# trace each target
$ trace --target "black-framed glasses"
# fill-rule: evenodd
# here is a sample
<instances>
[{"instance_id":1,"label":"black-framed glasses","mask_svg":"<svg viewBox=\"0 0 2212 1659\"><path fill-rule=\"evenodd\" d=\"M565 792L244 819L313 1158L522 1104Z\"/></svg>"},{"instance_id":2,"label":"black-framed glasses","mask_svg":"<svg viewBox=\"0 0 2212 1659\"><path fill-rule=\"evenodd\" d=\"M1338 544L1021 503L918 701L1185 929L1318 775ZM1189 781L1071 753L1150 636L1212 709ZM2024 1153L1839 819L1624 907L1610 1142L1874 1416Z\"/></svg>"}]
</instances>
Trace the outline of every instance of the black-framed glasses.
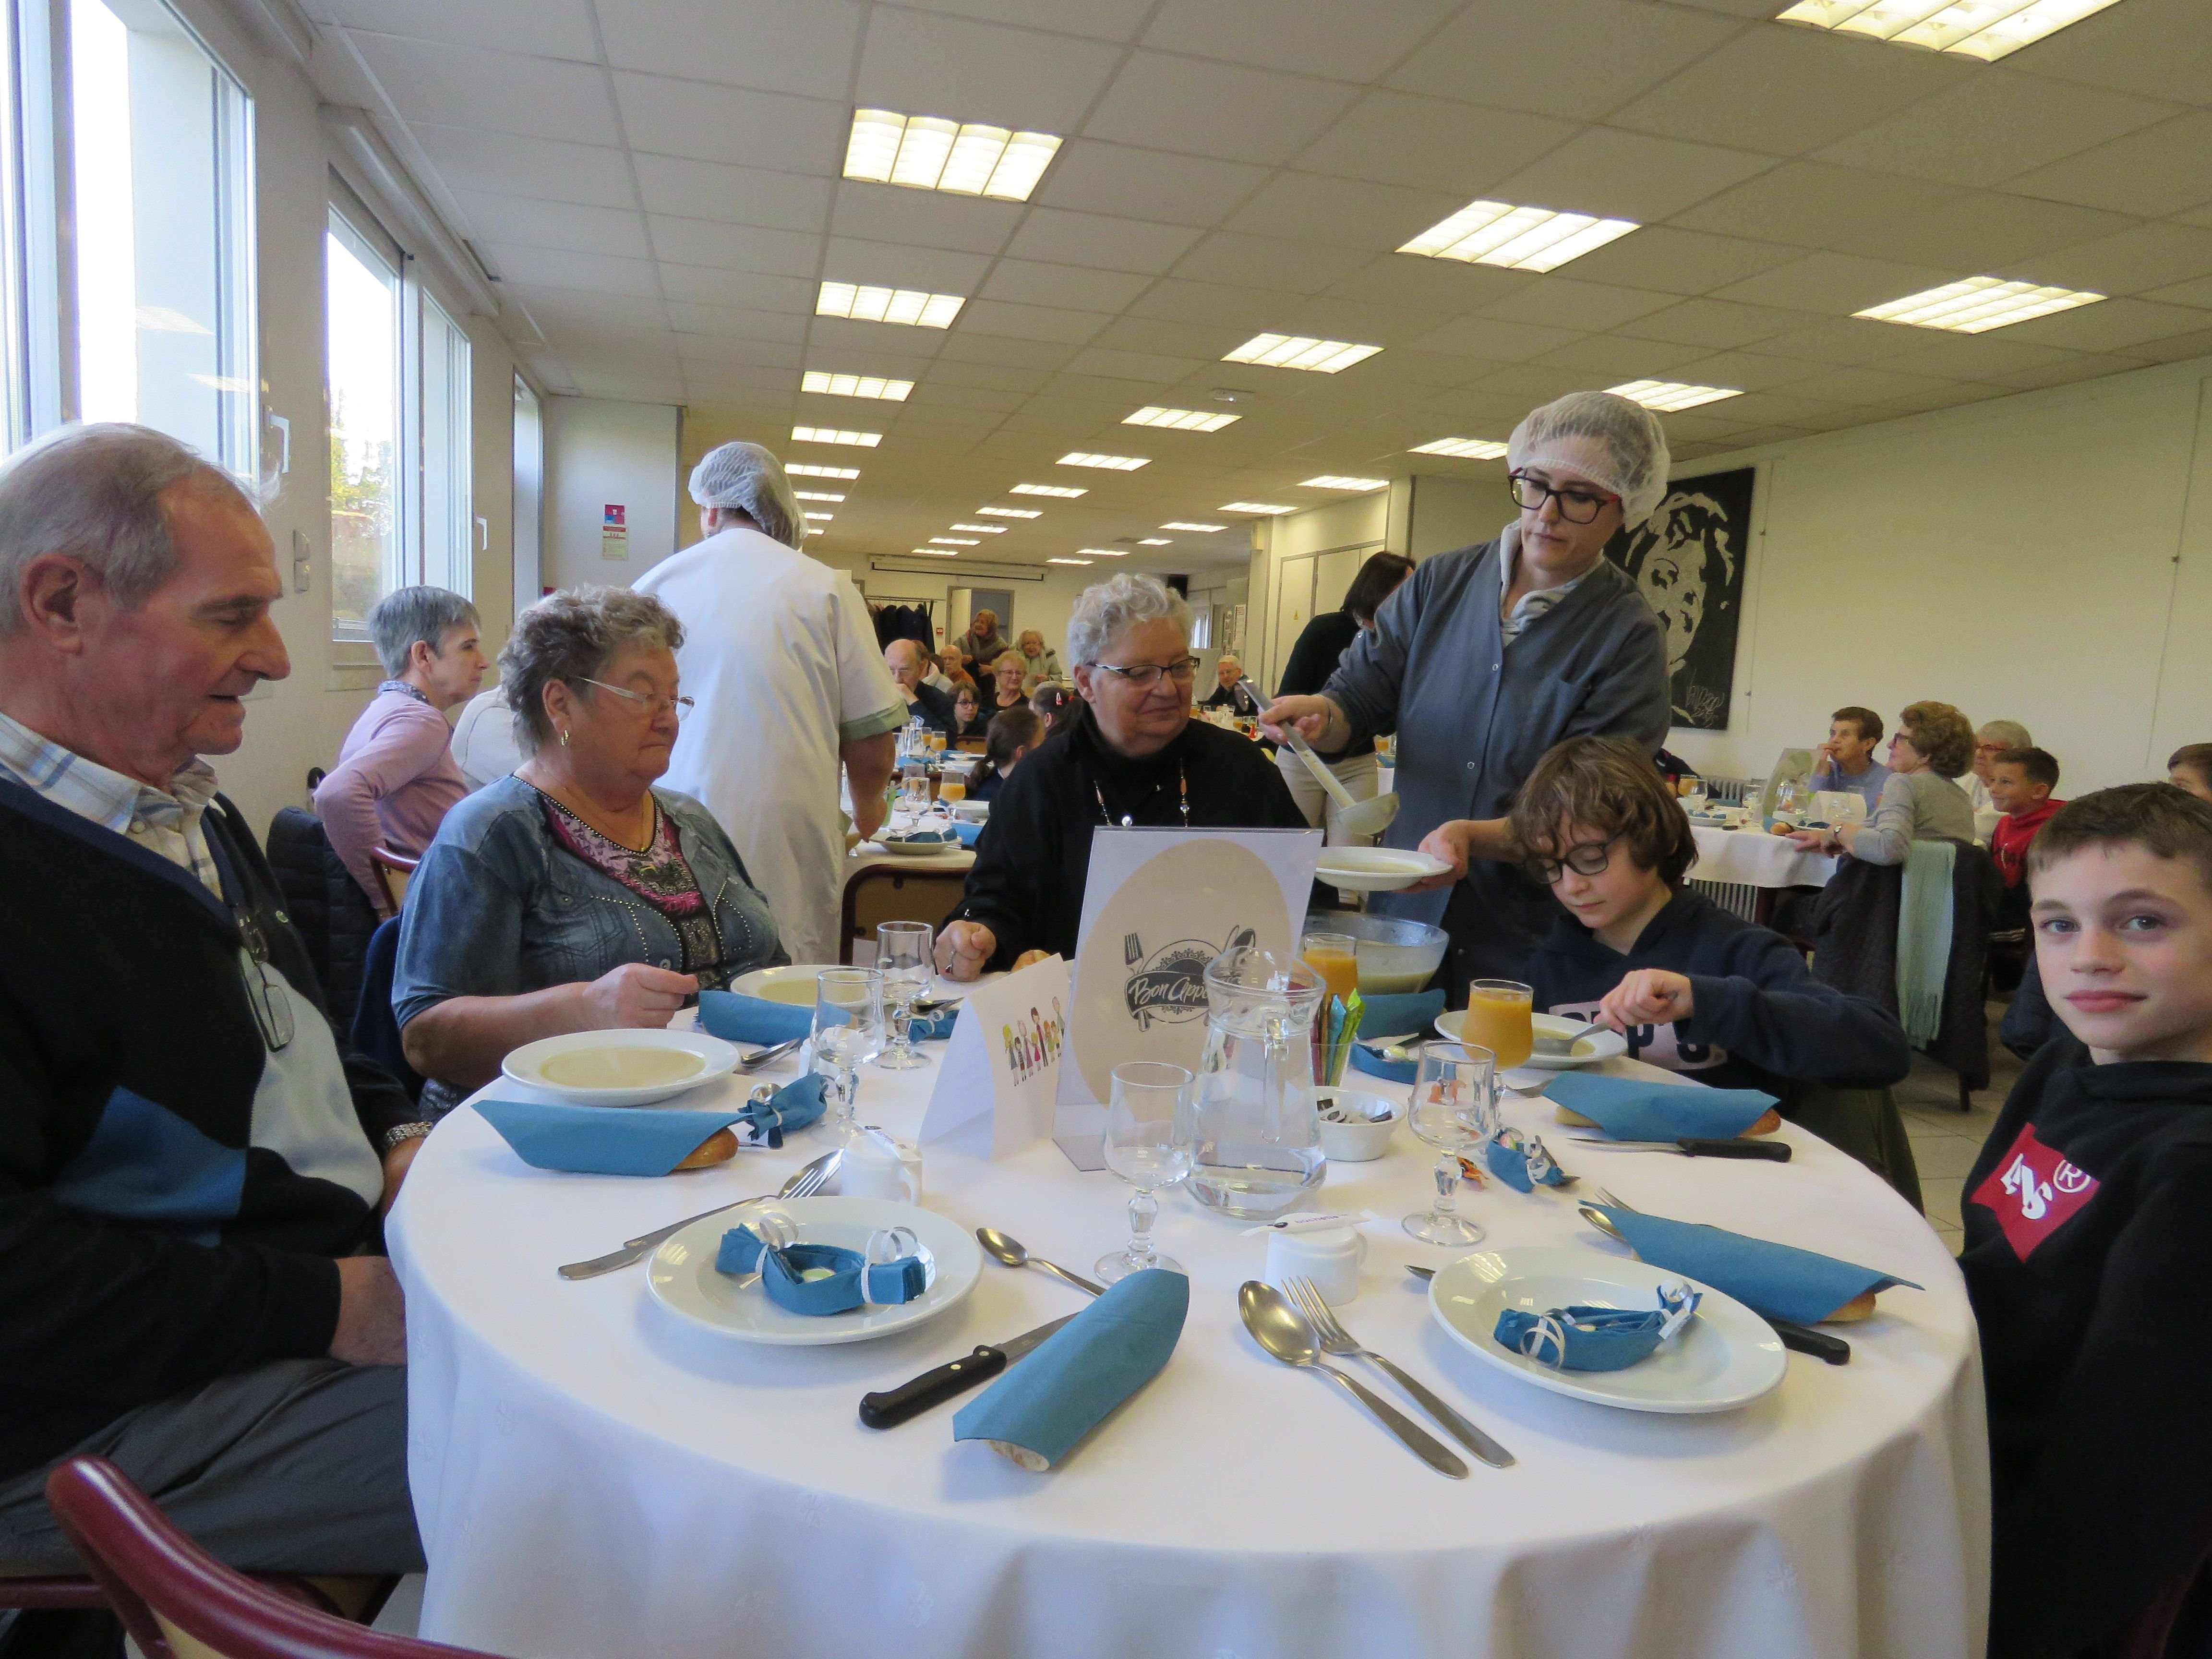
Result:
<instances>
[{"instance_id":1,"label":"black-framed glasses","mask_svg":"<svg viewBox=\"0 0 2212 1659\"><path fill-rule=\"evenodd\" d=\"M1582 843L1568 848L1563 859L1556 860L1538 856L1530 858L1526 864L1530 874L1547 885L1556 884L1567 869L1586 877L1594 877L1605 872L1609 866L1611 848L1618 836L1601 842Z\"/></svg>"},{"instance_id":2,"label":"black-framed glasses","mask_svg":"<svg viewBox=\"0 0 2212 1659\"><path fill-rule=\"evenodd\" d=\"M1090 665L1095 668L1119 676L1133 689L1146 690L1158 684L1162 676L1166 675L1179 684L1194 682L1200 659L1194 656L1186 656L1164 665L1121 665L1102 663Z\"/></svg>"},{"instance_id":3,"label":"black-framed glasses","mask_svg":"<svg viewBox=\"0 0 2212 1659\"><path fill-rule=\"evenodd\" d=\"M1620 499L1613 495L1576 488L1555 489L1540 480L1518 471L1509 474L1509 489L1516 505L1527 511L1540 513L1547 501L1558 501L1560 517L1567 522L1579 525L1592 523L1606 506Z\"/></svg>"},{"instance_id":4,"label":"black-framed glasses","mask_svg":"<svg viewBox=\"0 0 2212 1659\"><path fill-rule=\"evenodd\" d=\"M289 999L278 976L270 969L267 941L252 915L239 911L235 918L242 942L240 969L246 996L266 1048L272 1053L283 1051L293 1039L296 1031Z\"/></svg>"},{"instance_id":5,"label":"black-framed glasses","mask_svg":"<svg viewBox=\"0 0 2212 1659\"><path fill-rule=\"evenodd\" d=\"M667 696L650 695L586 677L578 677L580 683L606 690L644 709L651 718L672 710L679 721L696 708L696 700L687 696Z\"/></svg>"}]
</instances>

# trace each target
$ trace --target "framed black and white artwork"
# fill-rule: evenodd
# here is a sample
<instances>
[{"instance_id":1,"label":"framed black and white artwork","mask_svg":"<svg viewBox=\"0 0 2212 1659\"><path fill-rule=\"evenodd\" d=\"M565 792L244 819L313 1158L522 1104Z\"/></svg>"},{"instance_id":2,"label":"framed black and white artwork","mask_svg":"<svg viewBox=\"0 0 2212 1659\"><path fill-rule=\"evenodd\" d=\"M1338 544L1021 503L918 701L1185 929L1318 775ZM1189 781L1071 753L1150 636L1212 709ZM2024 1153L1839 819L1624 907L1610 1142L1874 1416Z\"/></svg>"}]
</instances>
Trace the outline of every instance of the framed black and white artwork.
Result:
<instances>
[{"instance_id":1,"label":"framed black and white artwork","mask_svg":"<svg viewBox=\"0 0 2212 1659\"><path fill-rule=\"evenodd\" d=\"M1620 532L1608 545L1605 554L1634 580L1665 627L1674 722L1676 726L1720 731L1729 726L1733 676L1752 524L1756 468L1746 468L1670 481L1662 505L1644 524Z\"/></svg>"}]
</instances>

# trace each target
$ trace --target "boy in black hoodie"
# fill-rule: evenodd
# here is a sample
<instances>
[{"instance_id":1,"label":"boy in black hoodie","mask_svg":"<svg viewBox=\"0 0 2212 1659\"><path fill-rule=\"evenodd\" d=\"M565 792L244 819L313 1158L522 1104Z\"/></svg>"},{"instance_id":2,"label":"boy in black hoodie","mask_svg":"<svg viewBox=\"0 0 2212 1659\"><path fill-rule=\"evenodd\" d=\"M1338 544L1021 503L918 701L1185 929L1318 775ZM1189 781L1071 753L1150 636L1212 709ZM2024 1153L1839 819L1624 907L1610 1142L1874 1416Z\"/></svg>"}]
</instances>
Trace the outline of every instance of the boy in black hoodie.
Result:
<instances>
[{"instance_id":1,"label":"boy in black hoodie","mask_svg":"<svg viewBox=\"0 0 2212 1659\"><path fill-rule=\"evenodd\" d=\"M1572 738L1547 752L1519 793L1510 812L1514 836L1565 910L1527 967L1538 1010L1589 1019L1625 1032L1632 1057L1688 1074L1711 1086L1760 1089L1786 1099L1790 1080L1881 1088L1909 1073L1911 1055L1899 1021L1875 1005L1814 981L1797 951L1781 935L1733 915L1681 884L1696 854L1690 823L1643 750L1622 738Z\"/></svg>"},{"instance_id":2,"label":"boy in black hoodie","mask_svg":"<svg viewBox=\"0 0 2212 1659\"><path fill-rule=\"evenodd\" d=\"M2073 800L2043 828L2027 857L2038 963L2051 1006L2066 1029L2039 1049L2013 1090L1965 1186L1963 1272L1981 1330L1992 1465L1994 1548L1990 1659L2107 1652L2200 1549L2212 1507L2212 1297L2205 1294L2212 1252L2212 806L2162 782L2112 788ZM2207 1652L2201 1605L2191 1601L2167 1654Z\"/></svg>"}]
</instances>

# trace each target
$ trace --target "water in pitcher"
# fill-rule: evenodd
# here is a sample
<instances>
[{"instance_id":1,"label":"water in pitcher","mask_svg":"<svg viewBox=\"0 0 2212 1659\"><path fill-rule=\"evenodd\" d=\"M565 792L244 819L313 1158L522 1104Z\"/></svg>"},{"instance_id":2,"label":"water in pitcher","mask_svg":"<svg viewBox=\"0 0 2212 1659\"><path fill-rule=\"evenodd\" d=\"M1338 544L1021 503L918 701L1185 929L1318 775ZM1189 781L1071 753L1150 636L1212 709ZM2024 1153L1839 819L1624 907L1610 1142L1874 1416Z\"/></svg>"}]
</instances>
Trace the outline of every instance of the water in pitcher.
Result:
<instances>
[{"instance_id":1,"label":"water in pitcher","mask_svg":"<svg viewBox=\"0 0 2212 1659\"><path fill-rule=\"evenodd\" d=\"M1310 1089L1312 1030L1327 987L1311 966L1249 946L1221 955L1207 969L1208 1033L1194 1089L1194 1164L1188 1184L1200 1205L1238 1218L1267 1219L1286 1212L1322 1183L1326 1170Z\"/></svg>"}]
</instances>

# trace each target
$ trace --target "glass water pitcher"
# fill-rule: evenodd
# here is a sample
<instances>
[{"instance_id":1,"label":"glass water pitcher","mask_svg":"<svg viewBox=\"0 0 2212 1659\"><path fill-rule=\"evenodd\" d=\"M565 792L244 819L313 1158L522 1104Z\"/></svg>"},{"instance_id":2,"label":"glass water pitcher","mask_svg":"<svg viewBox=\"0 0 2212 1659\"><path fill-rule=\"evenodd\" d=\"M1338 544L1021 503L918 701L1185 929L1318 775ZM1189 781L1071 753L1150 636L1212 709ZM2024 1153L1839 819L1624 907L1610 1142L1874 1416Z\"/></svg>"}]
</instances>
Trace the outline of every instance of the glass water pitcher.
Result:
<instances>
[{"instance_id":1,"label":"glass water pitcher","mask_svg":"<svg viewBox=\"0 0 2212 1659\"><path fill-rule=\"evenodd\" d=\"M1208 967L1205 977L1209 1005L1207 1036L1194 1085L1194 1160L1188 1186L1201 1205L1238 1218L1269 1219L1289 1210L1322 1182L1327 1161L1319 1144L1312 1081L1312 1030L1327 988L1313 969L1302 962L1249 946L1226 951Z\"/></svg>"}]
</instances>

